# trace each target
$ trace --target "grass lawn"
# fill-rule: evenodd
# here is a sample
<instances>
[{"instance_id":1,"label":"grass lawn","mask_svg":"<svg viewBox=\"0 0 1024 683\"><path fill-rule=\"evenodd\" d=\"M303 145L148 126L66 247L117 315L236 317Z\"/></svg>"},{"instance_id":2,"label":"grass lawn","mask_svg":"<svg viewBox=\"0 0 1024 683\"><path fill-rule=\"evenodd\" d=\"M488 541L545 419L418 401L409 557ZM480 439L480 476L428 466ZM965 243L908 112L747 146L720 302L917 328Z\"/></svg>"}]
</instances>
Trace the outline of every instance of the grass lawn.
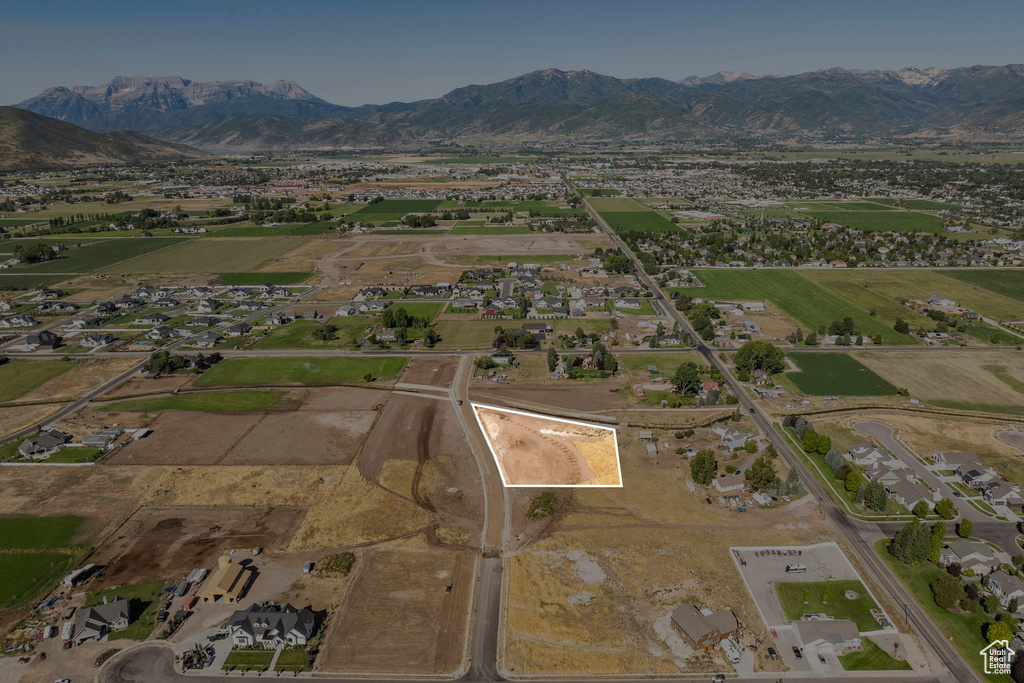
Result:
<instances>
[{"instance_id":1,"label":"grass lawn","mask_svg":"<svg viewBox=\"0 0 1024 683\"><path fill-rule=\"evenodd\" d=\"M679 290L690 296L699 296L706 299L743 300L770 300L791 317L807 332L848 316L853 317L858 333L868 336L881 335L884 344L911 345L921 343L911 337L895 332L891 325L880 319L869 315L869 311L845 299L838 294L817 284L800 273L792 270L694 270L695 274L706 287L696 290L692 288ZM910 320L911 311L907 309L906 319Z\"/></svg>"},{"instance_id":2,"label":"grass lawn","mask_svg":"<svg viewBox=\"0 0 1024 683\"><path fill-rule=\"evenodd\" d=\"M152 412L170 410L212 412L257 411L270 409L278 405L284 395L283 391L234 391L200 394L177 394L170 396L99 404L102 412Z\"/></svg>"},{"instance_id":3,"label":"grass lawn","mask_svg":"<svg viewBox=\"0 0 1024 683\"><path fill-rule=\"evenodd\" d=\"M653 352L651 353L632 353L616 355L620 366L629 371L641 371L647 374L647 366L652 365L658 368L657 375L648 375L649 377L660 376L671 376L680 363L689 361L696 362L700 365L705 365L697 353L674 353L670 354Z\"/></svg>"},{"instance_id":4,"label":"grass lawn","mask_svg":"<svg viewBox=\"0 0 1024 683\"><path fill-rule=\"evenodd\" d=\"M876 231L887 231L940 233L944 231L943 224L943 219L933 215L911 211L894 211L890 210L872 211L812 211L800 212L804 215L843 225L857 230Z\"/></svg>"},{"instance_id":5,"label":"grass lawn","mask_svg":"<svg viewBox=\"0 0 1024 683\"><path fill-rule=\"evenodd\" d=\"M45 549L71 547L71 538L83 520L76 516L59 516L55 517L0 517L0 549Z\"/></svg>"},{"instance_id":6,"label":"grass lawn","mask_svg":"<svg viewBox=\"0 0 1024 683\"><path fill-rule=\"evenodd\" d=\"M361 357L345 358L339 357L317 358L292 357L286 358L230 358L220 362L197 379L194 384L199 387L226 386L251 386L284 384L307 385L327 385L341 383L362 382L368 372L376 379L388 380L397 376L405 366L407 358L390 356L386 357Z\"/></svg>"},{"instance_id":7,"label":"grass lawn","mask_svg":"<svg viewBox=\"0 0 1024 683\"><path fill-rule=\"evenodd\" d=\"M253 286L265 284L280 285L293 285L302 283L310 277L311 272L269 272L265 273L253 272L237 272L235 273L222 273L219 277L222 284L234 286Z\"/></svg>"},{"instance_id":8,"label":"grass lawn","mask_svg":"<svg viewBox=\"0 0 1024 683\"><path fill-rule=\"evenodd\" d=\"M776 591L788 621L798 619L805 614L825 613L837 619L847 619L856 623L859 631L873 631L881 628L879 622L871 615L870 610L878 607L860 580L837 580L816 582L780 582L776 584ZM858 597L852 601L844 596L845 591L854 591ZM827 591L827 601L823 599L823 594Z\"/></svg>"},{"instance_id":9,"label":"grass lawn","mask_svg":"<svg viewBox=\"0 0 1024 683\"><path fill-rule=\"evenodd\" d=\"M622 313L643 316L652 316L656 314L650 301L640 299L640 309L624 307L615 307L616 310Z\"/></svg>"},{"instance_id":10,"label":"grass lawn","mask_svg":"<svg viewBox=\"0 0 1024 683\"><path fill-rule=\"evenodd\" d=\"M420 213L433 211L441 204L442 200L425 199L427 200L386 200L373 204L366 205L349 215L358 221L364 218L371 220L379 220L381 214L396 214L402 217L409 213Z\"/></svg>"},{"instance_id":11,"label":"grass lawn","mask_svg":"<svg viewBox=\"0 0 1024 683\"><path fill-rule=\"evenodd\" d=\"M146 639L157 626L156 618L163 593L163 589L173 581L162 579L122 587L88 595L85 603L87 607L101 604L104 596L111 600L118 596L130 600L130 624L126 630L111 633L108 638L111 641L123 639L140 641Z\"/></svg>"},{"instance_id":12,"label":"grass lawn","mask_svg":"<svg viewBox=\"0 0 1024 683\"><path fill-rule=\"evenodd\" d=\"M77 364L73 361L53 360L12 360L0 366L0 401L9 401L17 399L27 394L43 384L59 376L72 369Z\"/></svg>"},{"instance_id":13,"label":"grass lawn","mask_svg":"<svg viewBox=\"0 0 1024 683\"><path fill-rule=\"evenodd\" d=\"M907 661L895 659L868 638L862 638L863 650L851 652L838 658L844 669L848 671L867 670L911 670L912 668Z\"/></svg>"},{"instance_id":14,"label":"grass lawn","mask_svg":"<svg viewBox=\"0 0 1024 683\"><path fill-rule=\"evenodd\" d=\"M61 553L23 552L12 552L0 554L0 610L10 609L34 602L51 589L68 570L75 557Z\"/></svg>"},{"instance_id":15,"label":"grass lawn","mask_svg":"<svg viewBox=\"0 0 1024 683\"><path fill-rule=\"evenodd\" d=\"M415 302L397 302L390 305L388 309L394 309L403 308L409 316L414 317L425 318L429 321L433 321L440 312L444 306L444 302L421 301Z\"/></svg>"},{"instance_id":16,"label":"grass lawn","mask_svg":"<svg viewBox=\"0 0 1024 683\"><path fill-rule=\"evenodd\" d=\"M907 567L886 552L887 539L881 539L875 543L875 549L892 570L904 583L918 602L944 634L949 637L964 659L980 673L982 661L978 654L988 643L984 636L984 630L993 620L980 610L970 613L949 611L935 604L930 584L946 572L932 564L925 564L914 567ZM1009 676L986 676L985 681L1011 681Z\"/></svg>"},{"instance_id":17,"label":"grass lawn","mask_svg":"<svg viewBox=\"0 0 1024 683\"><path fill-rule=\"evenodd\" d=\"M224 669L241 668L249 669L256 668L264 670L268 668L273 660L274 655L274 651L231 651L225 661Z\"/></svg>"},{"instance_id":18,"label":"grass lawn","mask_svg":"<svg viewBox=\"0 0 1024 683\"><path fill-rule=\"evenodd\" d=\"M846 353L801 352L789 353L789 358L799 366L802 372L792 372L785 374L802 392L811 395L873 396L878 395L892 395L897 393L896 387Z\"/></svg>"},{"instance_id":19,"label":"grass lawn","mask_svg":"<svg viewBox=\"0 0 1024 683\"><path fill-rule=\"evenodd\" d=\"M986 269L973 269L971 270L948 270L938 271L942 275L1020 301L1024 301L1024 269L1009 270L1003 269L998 270ZM999 315L993 311L992 315ZM961 303L958 299L956 303Z\"/></svg>"},{"instance_id":20,"label":"grass lawn","mask_svg":"<svg viewBox=\"0 0 1024 683\"><path fill-rule=\"evenodd\" d=\"M107 269L107 273L177 273L181 274L202 273L252 272L275 259L303 246L303 241L256 239L222 239L213 237L200 239L182 240L174 247L134 258Z\"/></svg>"},{"instance_id":21,"label":"grass lawn","mask_svg":"<svg viewBox=\"0 0 1024 683\"><path fill-rule=\"evenodd\" d=\"M494 329L496 325L506 325L514 327L509 321L468 320L463 321L439 320L434 328L441 337L441 341L434 347L439 350L460 349L491 349L495 336Z\"/></svg>"},{"instance_id":22,"label":"grass lawn","mask_svg":"<svg viewBox=\"0 0 1024 683\"><path fill-rule=\"evenodd\" d=\"M305 650L282 650L274 667L274 671L300 671L304 669L308 666L309 656Z\"/></svg>"},{"instance_id":23,"label":"grass lawn","mask_svg":"<svg viewBox=\"0 0 1024 683\"><path fill-rule=\"evenodd\" d=\"M105 449L90 447L64 447L46 459L39 462L44 463L58 464L63 463L87 463L97 461L100 457L106 453Z\"/></svg>"},{"instance_id":24,"label":"grass lawn","mask_svg":"<svg viewBox=\"0 0 1024 683\"><path fill-rule=\"evenodd\" d=\"M314 338L313 333L318 326L316 322L311 320L299 320L276 327L253 345L253 349L311 349L348 348L362 336L367 327L375 322L376 318L360 316L332 318L329 323L338 328L335 339L324 341Z\"/></svg>"}]
</instances>

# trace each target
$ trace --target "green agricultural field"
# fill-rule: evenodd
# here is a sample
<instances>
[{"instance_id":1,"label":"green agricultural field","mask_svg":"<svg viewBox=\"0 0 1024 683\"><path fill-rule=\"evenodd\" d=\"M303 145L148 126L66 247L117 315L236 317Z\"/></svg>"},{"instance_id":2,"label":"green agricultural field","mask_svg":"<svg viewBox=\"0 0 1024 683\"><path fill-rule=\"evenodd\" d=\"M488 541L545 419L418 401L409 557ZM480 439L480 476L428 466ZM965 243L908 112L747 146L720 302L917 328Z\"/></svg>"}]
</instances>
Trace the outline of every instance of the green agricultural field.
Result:
<instances>
[{"instance_id":1,"label":"green agricultural field","mask_svg":"<svg viewBox=\"0 0 1024 683\"><path fill-rule=\"evenodd\" d=\"M905 208L915 210L924 210L935 211L944 209L949 210L959 209L957 205L930 200L920 199L903 199L903 204ZM895 206L897 200L894 198L865 198L868 202L891 206Z\"/></svg>"},{"instance_id":2,"label":"green agricultural field","mask_svg":"<svg viewBox=\"0 0 1024 683\"><path fill-rule=\"evenodd\" d=\"M568 217L573 217L586 216L587 212L582 209L576 209L557 207L551 208L543 208L535 209L539 217L561 218Z\"/></svg>"},{"instance_id":3,"label":"green agricultural field","mask_svg":"<svg viewBox=\"0 0 1024 683\"><path fill-rule=\"evenodd\" d=\"M160 579L90 594L86 598L85 606L89 607L101 604L105 596L109 601L117 597L122 597L128 600L130 605L130 626L126 630L109 633L108 640L130 640L141 641L146 639L158 625L156 619L161 601L164 596L163 588L174 582L168 579Z\"/></svg>"},{"instance_id":4,"label":"green agricultural field","mask_svg":"<svg viewBox=\"0 0 1024 683\"><path fill-rule=\"evenodd\" d=\"M11 227L21 227L26 225L30 225L34 223L44 223L46 220L34 219L0 219L0 227L10 228Z\"/></svg>"},{"instance_id":5,"label":"green agricultural field","mask_svg":"<svg viewBox=\"0 0 1024 683\"><path fill-rule=\"evenodd\" d=\"M629 212L637 212L644 213L652 210L644 204L632 198L589 198L586 203L596 211L602 214L606 212L614 213Z\"/></svg>"},{"instance_id":6,"label":"green agricultural field","mask_svg":"<svg viewBox=\"0 0 1024 683\"><path fill-rule=\"evenodd\" d=\"M50 590L68 570L75 557L61 553L11 552L0 554L0 611L6 610L33 603Z\"/></svg>"},{"instance_id":7,"label":"green agricultural field","mask_svg":"<svg viewBox=\"0 0 1024 683\"><path fill-rule=\"evenodd\" d=\"M208 412L226 412L259 411L272 409L279 404L284 395L283 391L233 391L208 393L185 394L100 404L100 410L104 412L153 412L170 410Z\"/></svg>"},{"instance_id":8,"label":"green agricultural field","mask_svg":"<svg viewBox=\"0 0 1024 683\"><path fill-rule=\"evenodd\" d=\"M20 264L10 269L12 273L23 272L35 274L54 273L85 273L106 268L133 258L182 245L192 240L185 238L152 237L154 238L128 238L108 239L84 244L80 247L70 247L59 257L48 262L29 264Z\"/></svg>"},{"instance_id":9,"label":"green agricultural field","mask_svg":"<svg viewBox=\"0 0 1024 683\"><path fill-rule=\"evenodd\" d=\"M824 613L837 619L847 619L855 623L860 631L873 631L882 628L877 620L871 616L870 610L878 607L862 582L858 580L836 580L813 582L776 582L776 591L788 621L799 619L802 615ZM849 590L857 594L856 599L850 600L844 595Z\"/></svg>"},{"instance_id":10,"label":"green agricultural field","mask_svg":"<svg viewBox=\"0 0 1024 683\"><path fill-rule=\"evenodd\" d=\"M18 517L0 517L0 549L42 550L71 547L73 537L83 521L81 517L71 516L43 517Z\"/></svg>"},{"instance_id":11,"label":"green agricultural field","mask_svg":"<svg viewBox=\"0 0 1024 683\"><path fill-rule=\"evenodd\" d=\"M785 202L788 207L817 211L879 211L890 210L883 206L867 202L816 201L797 201L793 202Z\"/></svg>"},{"instance_id":12,"label":"green agricultural field","mask_svg":"<svg viewBox=\"0 0 1024 683\"><path fill-rule=\"evenodd\" d=\"M12 360L0 366L0 401L12 401L25 395L47 382L69 371L77 364L73 361L55 360Z\"/></svg>"},{"instance_id":13,"label":"green agricultural field","mask_svg":"<svg viewBox=\"0 0 1024 683\"><path fill-rule=\"evenodd\" d=\"M880 319L869 315L869 310L858 306L826 288L816 284L799 272L791 270L701 270L694 272L706 287L696 290L692 288L680 290L682 294L710 299L735 300L770 300L791 317L807 332L812 331L848 316L853 318L858 332L866 336L881 335L884 344L908 345L920 343L912 337L895 332L891 325ZM909 322L912 312L907 309Z\"/></svg>"},{"instance_id":14,"label":"green agricultural field","mask_svg":"<svg viewBox=\"0 0 1024 683\"><path fill-rule=\"evenodd\" d=\"M55 244L63 244L70 249L99 242L106 241L105 238L56 237L39 237L37 238L15 239L6 239L0 240L0 254L9 254L13 253L15 247L20 244L32 244L43 243L52 245Z\"/></svg>"},{"instance_id":15,"label":"green agricultural field","mask_svg":"<svg viewBox=\"0 0 1024 683\"><path fill-rule=\"evenodd\" d=\"M595 193L600 192L601 196L619 196L622 194L619 190L612 188L582 188L577 190L581 197L593 197Z\"/></svg>"},{"instance_id":16,"label":"green agricultural field","mask_svg":"<svg viewBox=\"0 0 1024 683\"><path fill-rule=\"evenodd\" d=\"M441 200L386 200L373 204L366 205L349 215L358 220L364 219L375 220L380 220L379 215L396 215L400 218L410 213L419 213L430 212L436 209L442 202Z\"/></svg>"},{"instance_id":17,"label":"green agricultural field","mask_svg":"<svg viewBox=\"0 0 1024 683\"><path fill-rule=\"evenodd\" d=\"M414 317L426 318L429 321L433 321L444 307L444 302L422 301L415 302L397 302L393 303L388 307L392 309L403 308L409 316Z\"/></svg>"},{"instance_id":18,"label":"green agricultural field","mask_svg":"<svg viewBox=\"0 0 1024 683\"><path fill-rule=\"evenodd\" d=\"M216 237L221 238L250 237L272 237L288 235L295 227L290 224L284 224L279 226L263 227L262 225L244 224L238 225L231 225L227 227L220 227L214 226L210 228Z\"/></svg>"},{"instance_id":19,"label":"green agricultural field","mask_svg":"<svg viewBox=\"0 0 1024 683\"><path fill-rule=\"evenodd\" d=\"M470 320L464 321L442 320L435 325L436 332L441 336L441 341L434 347L440 350L463 349L490 349L495 338L494 327L503 323L484 320ZM509 325L509 320L504 322Z\"/></svg>"},{"instance_id":20,"label":"green agricultural field","mask_svg":"<svg viewBox=\"0 0 1024 683\"><path fill-rule=\"evenodd\" d=\"M309 272L287 271L289 272L268 272L264 273L256 272L221 273L219 277L222 284L234 286L256 286L264 284L281 285L296 285L304 282L313 274Z\"/></svg>"},{"instance_id":21,"label":"green agricultural field","mask_svg":"<svg viewBox=\"0 0 1024 683\"><path fill-rule=\"evenodd\" d=\"M483 156L479 157L460 157L439 159L427 158L424 163L443 165L456 165L467 164L471 165L490 164L532 163L534 159L523 157L492 157Z\"/></svg>"},{"instance_id":22,"label":"green agricultural field","mask_svg":"<svg viewBox=\"0 0 1024 683\"><path fill-rule=\"evenodd\" d=\"M377 318L359 316L337 317L331 319L329 324L336 326L338 330L334 339L325 341L317 339L312 335L318 326L316 322L311 320L297 320L273 329L265 336L254 344L251 348L263 350L349 348L364 335L366 329L375 322Z\"/></svg>"},{"instance_id":23,"label":"green agricultural field","mask_svg":"<svg viewBox=\"0 0 1024 683\"><path fill-rule=\"evenodd\" d=\"M788 355L802 371L786 373L786 377L795 384L800 391L806 394L818 396L827 395L860 396L893 395L897 393L896 387L847 354L843 353L808 352L793 352Z\"/></svg>"},{"instance_id":24,"label":"green agricultural field","mask_svg":"<svg viewBox=\"0 0 1024 683\"><path fill-rule=\"evenodd\" d=\"M12 274L0 273L0 291L17 291L30 290L36 287L43 286L50 286L69 279L67 275L46 275Z\"/></svg>"},{"instance_id":25,"label":"green agricultural field","mask_svg":"<svg viewBox=\"0 0 1024 683\"><path fill-rule=\"evenodd\" d=\"M175 273L179 274L198 273L250 272L256 271L264 265L302 246L302 241L254 239L247 240L233 239L204 238L184 241L174 247L119 263L115 268L107 268L107 273Z\"/></svg>"},{"instance_id":26,"label":"green agricultural field","mask_svg":"<svg viewBox=\"0 0 1024 683\"><path fill-rule=\"evenodd\" d=\"M1024 301L1024 269L1011 270L975 269L971 270L946 270L938 271L941 275L1020 301ZM1017 320L1024 319L1024 315L1016 312ZM991 312L991 314L1000 317L999 313ZM960 304L960 301L951 296L955 300ZM965 303L961 305L969 305Z\"/></svg>"},{"instance_id":27,"label":"green agricultural field","mask_svg":"<svg viewBox=\"0 0 1024 683\"><path fill-rule=\"evenodd\" d=\"M914 327L921 326L929 330L934 329L934 321L904 306L901 302L910 298L927 299L936 294L950 298L959 304L988 316L1004 320L1024 320L1024 295L1013 291L1014 276L1024 276L1024 271L938 271L923 269L904 270L859 268L855 269L809 270L801 271L801 275L827 288L839 296L869 312L874 307L878 318L890 325L898 318L904 319ZM993 274L995 278L979 278L979 282L962 281L954 276L957 272L969 276ZM1006 276L1008 286L999 291L1002 281L1001 276ZM1020 284L1024 288L1024 277L1018 277ZM991 284L991 288L983 288L982 283Z\"/></svg>"},{"instance_id":28,"label":"green agricultural field","mask_svg":"<svg viewBox=\"0 0 1024 683\"><path fill-rule=\"evenodd\" d=\"M629 232L633 231L650 232L676 232L680 229L663 216L652 211L646 213L634 212L604 212L600 214L610 227L617 232Z\"/></svg>"},{"instance_id":29,"label":"green agricultural field","mask_svg":"<svg viewBox=\"0 0 1024 683\"><path fill-rule=\"evenodd\" d=\"M868 638L864 637L862 641L863 650L851 652L838 658L845 671L865 671L872 670L876 671L911 670L911 666L908 661L895 659Z\"/></svg>"},{"instance_id":30,"label":"green agricultural field","mask_svg":"<svg viewBox=\"0 0 1024 683\"><path fill-rule=\"evenodd\" d=\"M291 385L325 385L362 382L368 373L378 380L389 380L400 374L405 365L407 358L389 356L385 357L329 357L323 358L301 357L269 358L230 358L220 362L197 379L194 384L198 387L231 386Z\"/></svg>"},{"instance_id":31,"label":"green agricultural field","mask_svg":"<svg viewBox=\"0 0 1024 683\"><path fill-rule=\"evenodd\" d=\"M453 235L507 235L526 234L531 231L530 226L526 225L509 226L497 225L467 226L462 225L470 221L462 221L449 232Z\"/></svg>"},{"instance_id":32,"label":"green agricultural field","mask_svg":"<svg viewBox=\"0 0 1024 683\"><path fill-rule=\"evenodd\" d=\"M805 211L802 215L840 224L857 230L874 231L924 232L935 233L943 233L943 219L933 215L910 211L898 211L882 210L880 211Z\"/></svg>"}]
</instances>

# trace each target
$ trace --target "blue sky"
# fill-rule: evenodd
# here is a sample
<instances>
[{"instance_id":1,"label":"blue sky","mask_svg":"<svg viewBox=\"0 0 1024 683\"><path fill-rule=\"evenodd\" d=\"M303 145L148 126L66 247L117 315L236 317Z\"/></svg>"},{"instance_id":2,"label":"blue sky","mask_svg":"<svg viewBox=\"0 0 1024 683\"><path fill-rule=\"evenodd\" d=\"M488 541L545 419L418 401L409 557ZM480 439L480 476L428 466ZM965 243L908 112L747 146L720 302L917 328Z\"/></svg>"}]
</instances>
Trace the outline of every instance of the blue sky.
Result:
<instances>
[{"instance_id":1,"label":"blue sky","mask_svg":"<svg viewBox=\"0 0 1024 683\"><path fill-rule=\"evenodd\" d=\"M463 85L494 82L540 68L586 69L619 77L658 76L674 79L741 68L752 73L794 73L835 66L851 68L947 67L1024 62L1024 2L858 2L605 1L574 2L401 0L263 2L259 0L79 1L4 0L0 6L0 104L13 104L55 85L98 85L118 75L177 75L194 80L292 80L328 101L348 105L431 98Z\"/></svg>"}]
</instances>

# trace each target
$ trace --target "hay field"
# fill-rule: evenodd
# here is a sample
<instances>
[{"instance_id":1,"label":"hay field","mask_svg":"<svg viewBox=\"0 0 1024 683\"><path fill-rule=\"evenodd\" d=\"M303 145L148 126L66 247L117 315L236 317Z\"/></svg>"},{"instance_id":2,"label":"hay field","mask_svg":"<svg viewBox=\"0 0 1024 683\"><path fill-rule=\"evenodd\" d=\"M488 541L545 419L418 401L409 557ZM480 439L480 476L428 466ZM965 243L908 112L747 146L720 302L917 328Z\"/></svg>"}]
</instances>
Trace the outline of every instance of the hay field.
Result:
<instances>
[{"instance_id":1,"label":"hay field","mask_svg":"<svg viewBox=\"0 0 1024 683\"><path fill-rule=\"evenodd\" d=\"M137 359L127 358L104 358L78 361L71 370L47 382L23 396L21 400L73 400L82 394L100 385L137 364Z\"/></svg>"},{"instance_id":2,"label":"hay field","mask_svg":"<svg viewBox=\"0 0 1024 683\"><path fill-rule=\"evenodd\" d=\"M911 396L938 407L1016 414L1024 414L1024 358L1016 351L959 351L950 349L938 354L906 353L889 353L865 351L851 354L854 358L897 385L908 389Z\"/></svg>"},{"instance_id":3,"label":"hay field","mask_svg":"<svg viewBox=\"0 0 1024 683\"><path fill-rule=\"evenodd\" d=\"M0 435L8 435L19 431L59 411L63 405L54 403L55 404L41 404L0 408Z\"/></svg>"},{"instance_id":4,"label":"hay field","mask_svg":"<svg viewBox=\"0 0 1024 683\"><path fill-rule=\"evenodd\" d=\"M239 238L227 239L205 238L197 240L189 240L171 248L124 261L104 271L110 273L168 273L179 274L202 273L244 272L257 271L276 258L285 256L303 245L298 241L275 239L247 239ZM286 270L295 270L295 262L289 262Z\"/></svg>"}]
</instances>

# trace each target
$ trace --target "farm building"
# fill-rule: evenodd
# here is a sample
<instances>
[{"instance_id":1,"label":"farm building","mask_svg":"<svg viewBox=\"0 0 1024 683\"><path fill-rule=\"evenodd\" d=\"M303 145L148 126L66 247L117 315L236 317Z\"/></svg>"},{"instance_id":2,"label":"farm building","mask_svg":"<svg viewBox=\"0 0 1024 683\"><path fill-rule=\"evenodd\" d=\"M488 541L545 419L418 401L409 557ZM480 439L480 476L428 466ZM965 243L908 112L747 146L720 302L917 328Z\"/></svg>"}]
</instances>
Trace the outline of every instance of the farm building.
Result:
<instances>
[{"instance_id":1,"label":"farm building","mask_svg":"<svg viewBox=\"0 0 1024 683\"><path fill-rule=\"evenodd\" d=\"M738 626L738 622L734 614L730 611L713 612L707 609L702 610L691 604L684 604L673 611L671 618L672 626L694 650L710 650L722 640L736 633Z\"/></svg>"},{"instance_id":2,"label":"farm building","mask_svg":"<svg viewBox=\"0 0 1024 683\"><path fill-rule=\"evenodd\" d=\"M200 595L203 602L211 602L236 603L243 596L252 580L253 574L240 565L234 563L226 556L222 556L219 560L219 566L207 583Z\"/></svg>"}]
</instances>

